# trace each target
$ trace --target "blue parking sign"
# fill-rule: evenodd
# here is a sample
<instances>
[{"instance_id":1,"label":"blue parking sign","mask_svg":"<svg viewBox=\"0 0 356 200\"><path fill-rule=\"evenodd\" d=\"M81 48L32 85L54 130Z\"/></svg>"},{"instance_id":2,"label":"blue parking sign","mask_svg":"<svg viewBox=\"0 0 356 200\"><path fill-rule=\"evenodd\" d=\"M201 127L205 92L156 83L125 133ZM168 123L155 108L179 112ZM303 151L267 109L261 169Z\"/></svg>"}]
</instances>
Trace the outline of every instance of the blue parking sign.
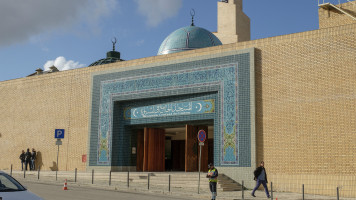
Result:
<instances>
[{"instance_id":1,"label":"blue parking sign","mask_svg":"<svg viewBox=\"0 0 356 200\"><path fill-rule=\"evenodd\" d=\"M64 137L65 130L63 129L55 129L55 138L58 139L63 139Z\"/></svg>"}]
</instances>

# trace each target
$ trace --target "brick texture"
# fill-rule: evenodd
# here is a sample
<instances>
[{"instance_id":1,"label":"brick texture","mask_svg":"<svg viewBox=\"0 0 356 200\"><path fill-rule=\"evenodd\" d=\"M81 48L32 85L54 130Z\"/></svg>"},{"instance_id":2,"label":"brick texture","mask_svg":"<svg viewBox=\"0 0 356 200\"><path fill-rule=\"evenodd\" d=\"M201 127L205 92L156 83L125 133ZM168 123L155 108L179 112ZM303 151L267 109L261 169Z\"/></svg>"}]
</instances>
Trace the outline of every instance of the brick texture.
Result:
<instances>
[{"instance_id":1,"label":"brick texture","mask_svg":"<svg viewBox=\"0 0 356 200\"><path fill-rule=\"evenodd\" d=\"M343 186L340 193L344 196L356 197L355 159L356 144L356 23L337 23L321 22L322 29L300 33L183 52L181 53L152 57L104 65L0 82L1 111L0 124L0 169L8 169L12 163L15 169L20 169L19 154L22 149L34 148L41 153L40 162L43 170L51 170L55 166L57 151L53 135L55 128L66 128L66 136L60 149L59 170L86 169L86 164L81 162L81 156L87 152L90 105L91 76L94 72L153 63L157 63L199 56L207 56L213 54L254 47L256 48L255 72L256 82L256 117L257 163L264 159L270 181L274 181L276 189L288 191L300 191L301 184L306 184L310 193L335 194L336 186ZM226 173L236 180L250 177L247 175L240 175L238 170L226 170Z\"/></svg>"},{"instance_id":2,"label":"brick texture","mask_svg":"<svg viewBox=\"0 0 356 200\"><path fill-rule=\"evenodd\" d=\"M320 29L350 24L355 23L356 20L349 16L333 8L320 8L319 11L319 27ZM347 3L341 4L336 6L342 9L346 12L352 16L356 18L356 1L352 1Z\"/></svg>"}]
</instances>

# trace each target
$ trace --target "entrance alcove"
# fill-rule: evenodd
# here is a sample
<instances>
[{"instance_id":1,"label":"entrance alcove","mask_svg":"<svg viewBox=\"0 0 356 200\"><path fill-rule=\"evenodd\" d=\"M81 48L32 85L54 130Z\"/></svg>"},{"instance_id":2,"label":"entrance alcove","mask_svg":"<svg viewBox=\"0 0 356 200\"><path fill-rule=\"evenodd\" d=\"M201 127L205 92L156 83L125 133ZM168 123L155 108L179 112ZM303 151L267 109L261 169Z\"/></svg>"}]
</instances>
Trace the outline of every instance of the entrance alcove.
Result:
<instances>
[{"instance_id":1,"label":"entrance alcove","mask_svg":"<svg viewBox=\"0 0 356 200\"><path fill-rule=\"evenodd\" d=\"M149 98L121 101L116 101L113 103L112 156L112 169L118 168L119 172L128 168L133 171L144 171L155 172L174 171L197 172L199 163L199 143L197 139L198 131L203 129L207 134L207 139L202 149L201 171L206 171L208 162L214 162L214 136L217 130L213 128L218 125L216 118L215 106L217 101L217 92L208 92L195 94L171 96L162 98Z\"/></svg>"},{"instance_id":2,"label":"entrance alcove","mask_svg":"<svg viewBox=\"0 0 356 200\"><path fill-rule=\"evenodd\" d=\"M213 161L214 156L213 152L214 142L214 128L210 121L205 122L190 122L190 124L184 124L166 125L162 124L158 125L148 125L142 129L133 130L132 134L136 135L137 141L135 149L136 149L136 171L177 171L194 172L199 171L199 142L197 139L198 130L204 130L207 134L207 138L202 147L201 160L201 171L207 171L207 164ZM195 123L202 123L199 125L193 123Z\"/></svg>"}]
</instances>

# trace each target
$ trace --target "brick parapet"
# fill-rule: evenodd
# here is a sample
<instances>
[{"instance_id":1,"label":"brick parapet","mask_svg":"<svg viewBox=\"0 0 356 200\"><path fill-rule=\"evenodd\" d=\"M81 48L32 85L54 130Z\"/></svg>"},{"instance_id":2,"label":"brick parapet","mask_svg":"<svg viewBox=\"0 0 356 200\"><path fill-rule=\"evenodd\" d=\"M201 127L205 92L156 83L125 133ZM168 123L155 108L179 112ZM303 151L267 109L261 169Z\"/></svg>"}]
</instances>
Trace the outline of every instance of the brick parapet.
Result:
<instances>
[{"instance_id":1,"label":"brick parapet","mask_svg":"<svg viewBox=\"0 0 356 200\"><path fill-rule=\"evenodd\" d=\"M324 8L319 8L319 28L322 29L327 28L344 25L356 23L356 20L349 16L335 9L335 8L326 7ZM356 18L356 4L355 0L350 2L344 3L336 6L342 9L346 12L352 16Z\"/></svg>"},{"instance_id":2,"label":"brick parapet","mask_svg":"<svg viewBox=\"0 0 356 200\"><path fill-rule=\"evenodd\" d=\"M190 60L197 56L203 56L236 50L255 47L256 105L256 113L257 163L264 159L271 180L283 182L293 178L297 174L302 174L297 183L310 181L311 185L318 184L318 180L310 180L305 177L320 175L326 180L333 175L334 180L345 185L349 183L342 178L348 174L354 174L356 163L354 156L356 139L356 65L356 24L348 24L339 26L306 32L268 38L167 55L151 57L110 64L0 82L1 111L2 115L0 122L1 132L0 144L1 152L9 152L0 156L0 169L9 168L11 163L19 170L18 155L23 148L33 147L42 153L42 169L47 170L53 169L57 151L53 137L54 128L64 128L69 131L61 147L59 169L73 170L75 168L85 171L85 163L81 163L81 156L87 152L91 75L98 72L126 67L132 69L137 65L173 62L180 59ZM234 176L237 180L240 175L236 172ZM282 173L283 177L277 176Z\"/></svg>"}]
</instances>

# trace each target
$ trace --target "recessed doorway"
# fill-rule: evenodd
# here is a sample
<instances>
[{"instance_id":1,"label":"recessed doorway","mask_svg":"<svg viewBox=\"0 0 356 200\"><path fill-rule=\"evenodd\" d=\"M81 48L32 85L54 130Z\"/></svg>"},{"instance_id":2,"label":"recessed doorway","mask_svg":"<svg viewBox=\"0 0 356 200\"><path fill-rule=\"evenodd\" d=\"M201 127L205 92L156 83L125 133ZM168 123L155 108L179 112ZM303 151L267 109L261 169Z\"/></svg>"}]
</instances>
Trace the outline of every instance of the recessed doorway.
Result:
<instances>
[{"instance_id":1,"label":"recessed doorway","mask_svg":"<svg viewBox=\"0 0 356 200\"><path fill-rule=\"evenodd\" d=\"M154 126L150 128L146 127L142 129L137 130L137 158L136 167L137 171L179 171L194 172L199 170L199 143L197 137L198 130L204 129L207 134L207 139L202 147L201 171L207 171L207 164L213 162L214 154L213 145L214 147L214 127L211 125L194 125L182 124L178 126L170 127L165 126L158 128Z\"/></svg>"}]
</instances>

